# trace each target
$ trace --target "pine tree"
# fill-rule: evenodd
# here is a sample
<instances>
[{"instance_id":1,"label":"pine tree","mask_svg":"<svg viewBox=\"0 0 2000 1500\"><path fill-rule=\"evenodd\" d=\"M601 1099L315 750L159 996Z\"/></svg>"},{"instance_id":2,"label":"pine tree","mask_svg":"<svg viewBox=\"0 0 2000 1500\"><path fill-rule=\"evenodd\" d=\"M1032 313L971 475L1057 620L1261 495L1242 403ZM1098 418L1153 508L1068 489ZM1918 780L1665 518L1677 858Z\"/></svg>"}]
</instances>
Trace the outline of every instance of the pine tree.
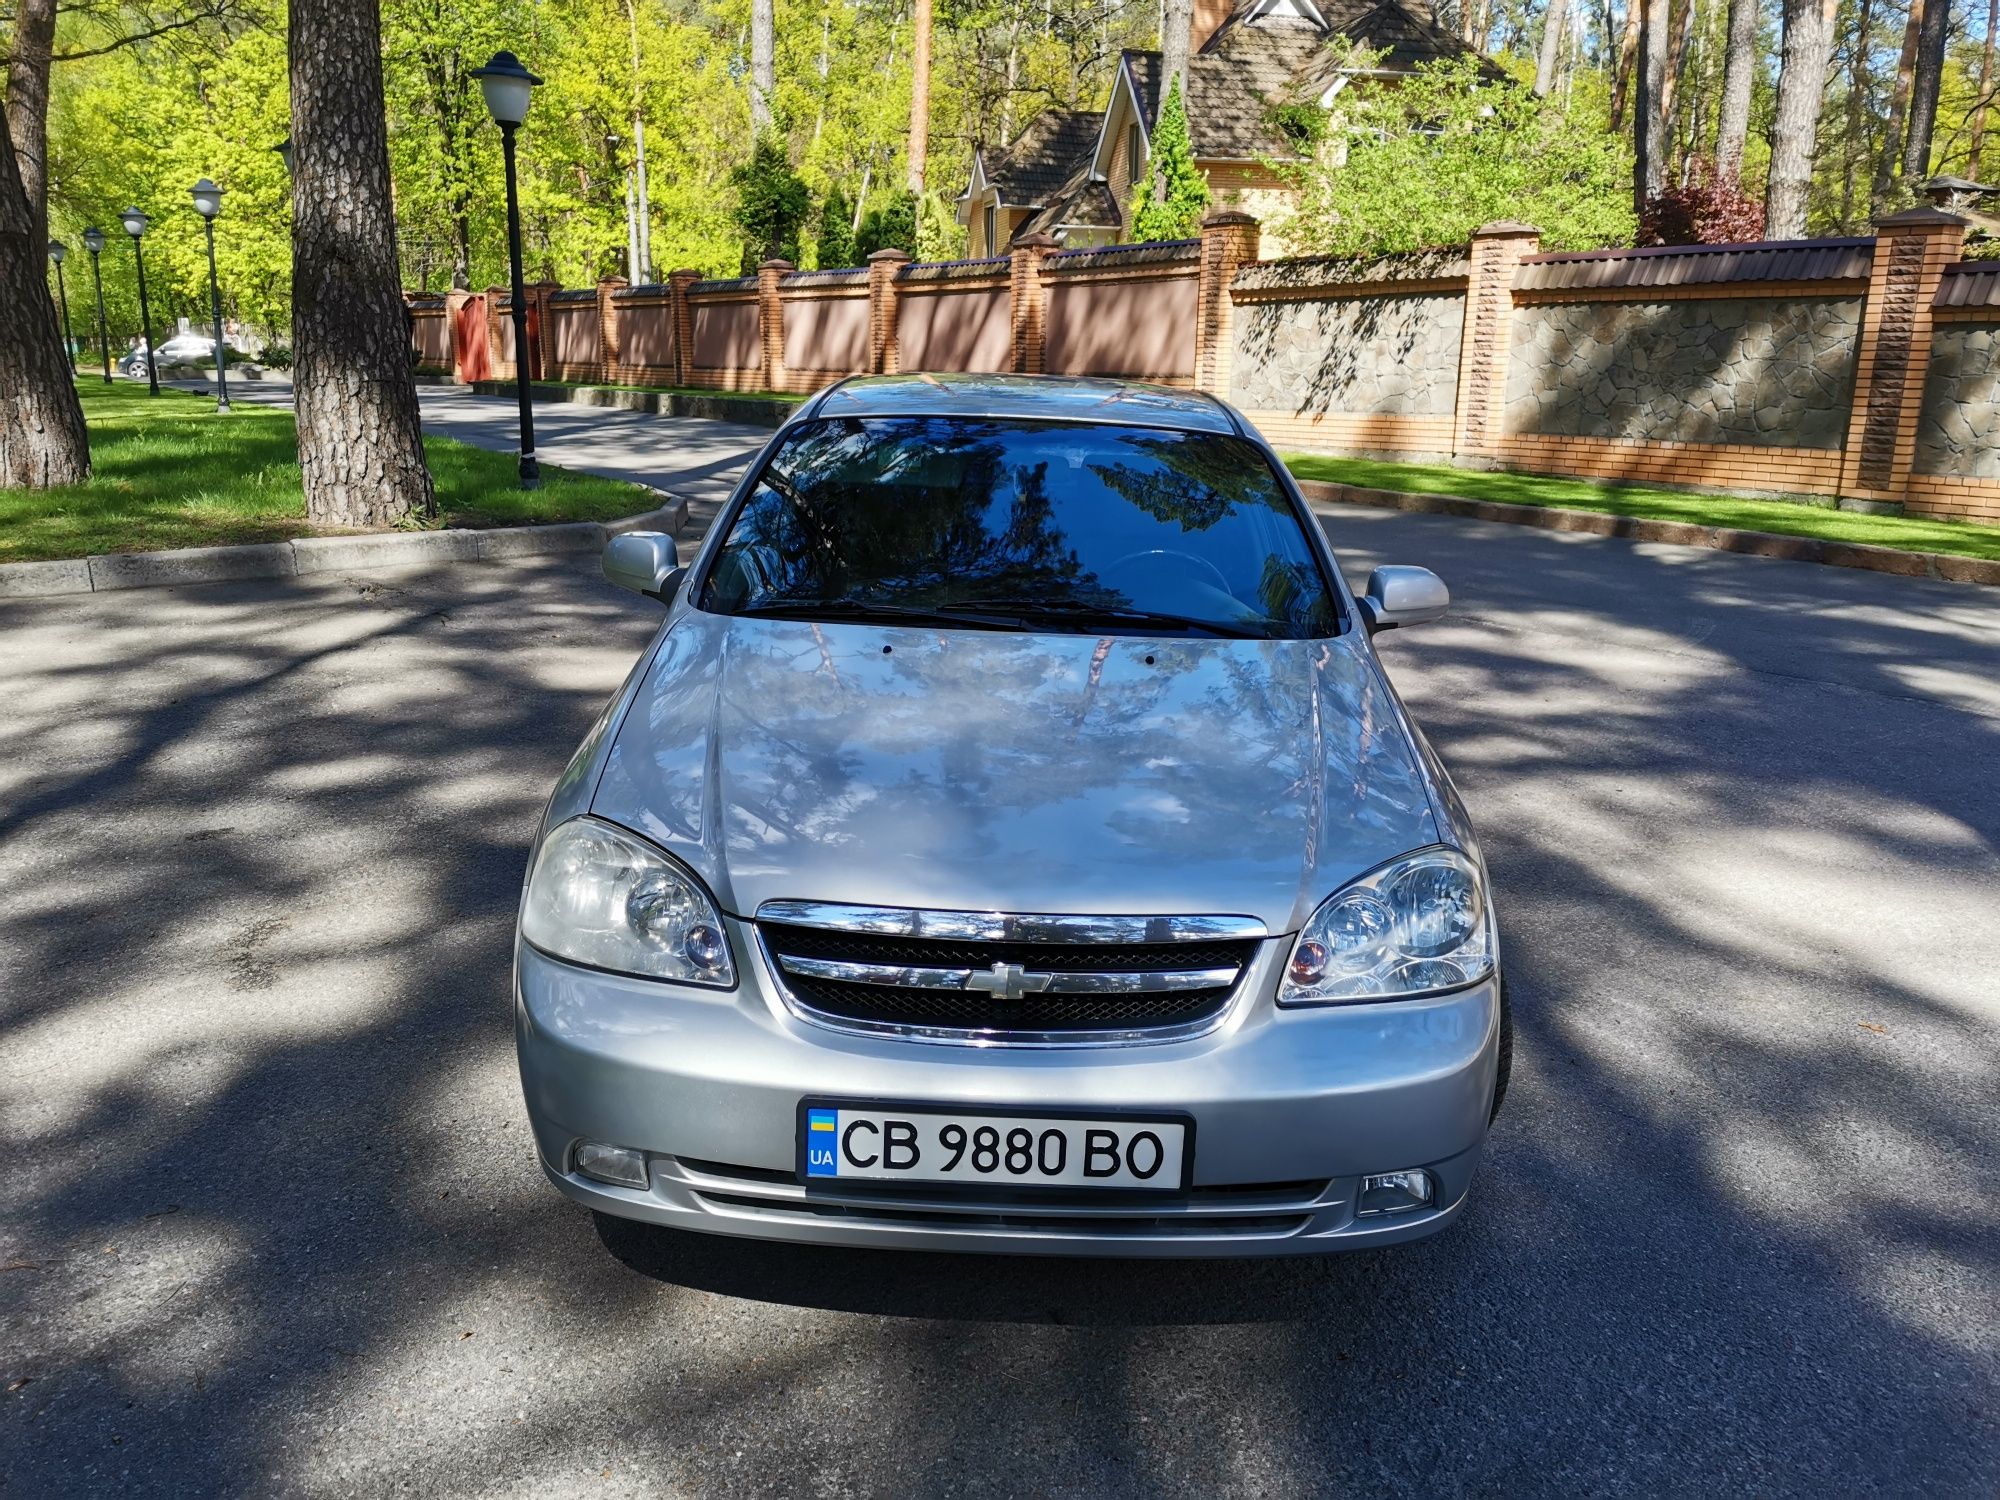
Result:
<instances>
[{"instance_id":1,"label":"pine tree","mask_svg":"<svg viewBox=\"0 0 2000 1500\"><path fill-rule=\"evenodd\" d=\"M817 244L816 264L821 270L852 267L857 261L851 224L852 206L838 187L830 190L821 207Z\"/></svg>"},{"instance_id":2,"label":"pine tree","mask_svg":"<svg viewBox=\"0 0 2000 1500\"><path fill-rule=\"evenodd\" d=\"M1201 220L1210 200L1206 177L1196 164L1178 80L1169 89L1155 126L1149 151L1150 169L1147 180L1135 185L1132 203L1132 239L1143 242L1192 237L1199 232Z\"/></svg>"}]
</instances>

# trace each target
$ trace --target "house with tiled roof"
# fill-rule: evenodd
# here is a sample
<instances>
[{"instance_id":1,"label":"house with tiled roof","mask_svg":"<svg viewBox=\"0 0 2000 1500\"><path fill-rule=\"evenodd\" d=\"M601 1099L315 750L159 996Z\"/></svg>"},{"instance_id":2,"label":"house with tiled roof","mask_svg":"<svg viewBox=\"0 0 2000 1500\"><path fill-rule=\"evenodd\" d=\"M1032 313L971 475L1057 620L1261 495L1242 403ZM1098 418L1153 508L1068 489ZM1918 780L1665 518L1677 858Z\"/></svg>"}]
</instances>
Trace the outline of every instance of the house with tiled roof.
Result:
<instances>
[{"instance_id":1,"label":"house with tiled roof","mask_svg":"<svg viewBox=\"0 0 2000 1500\"><path fill-rule=\"evenodd\" d=\"M1193 151L1217 207L1238 207L1264 220L1289 204L1292 194L1272 164L1296 157L1298 147L1279 122L1280 108L1305 102L1330 110L1343 89L1361 79L1390 80L1436 58L1463 54L1465 46L1404 0L1195 0L1185 99ZM975 149L969 185L958 201L972 257L1001 254L1022 234L1046 231L1070 247L1121 243L1129 236L1131 187L1147 170L1150 139L1161 100L1162 57L1159 52L1128 50L1122 54L1109 101L1102 111L1047 110L1005 149ZM1282 254L1283 248L1267 230L1263 253Z\"/></svg>"}]
</instances>

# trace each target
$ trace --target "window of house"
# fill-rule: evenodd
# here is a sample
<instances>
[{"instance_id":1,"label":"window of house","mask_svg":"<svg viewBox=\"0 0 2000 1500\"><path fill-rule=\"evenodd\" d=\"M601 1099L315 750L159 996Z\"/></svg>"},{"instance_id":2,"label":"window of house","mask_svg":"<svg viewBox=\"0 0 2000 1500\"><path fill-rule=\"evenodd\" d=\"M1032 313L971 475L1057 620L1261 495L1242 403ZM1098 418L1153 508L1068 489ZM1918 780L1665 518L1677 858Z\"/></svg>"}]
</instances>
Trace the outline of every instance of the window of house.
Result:
<instances>
[{"instance_id":1,"label":"window of house","mask_svg":"<svg viewBox=\"0 0 2000 1500\"><path fill-rule=\"evenodd\" d=\"M985 253L990 256L999 253L997 207L997 201L989 201L984 210L984 229Z\"/></svg>"},{"instance_id":2,"label":"window of house","mask_svg":"<svg viewBox=\"0 0 2000 1500\"><path fill-rule=\"evenodd\" d=\"M1143 132L1137 121L1128 124L1127 156L1128 176L1130 180L1137 181L1141 170L1141 163L1144 147Z\"/></svg>"}]
</instances>

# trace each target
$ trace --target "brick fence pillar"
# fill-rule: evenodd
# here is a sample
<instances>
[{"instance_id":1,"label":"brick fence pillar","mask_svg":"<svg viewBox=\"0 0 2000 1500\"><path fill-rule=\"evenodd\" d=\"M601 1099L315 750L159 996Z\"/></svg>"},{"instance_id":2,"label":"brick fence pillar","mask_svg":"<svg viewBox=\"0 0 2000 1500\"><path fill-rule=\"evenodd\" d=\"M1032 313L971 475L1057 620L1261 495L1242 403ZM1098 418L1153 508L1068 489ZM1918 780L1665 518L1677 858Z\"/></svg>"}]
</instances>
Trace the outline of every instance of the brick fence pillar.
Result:
<instances>
[{"instance_id":1,"label":"brick fence pillar","mask_svg":"<svg viewBox=\"0 0 2000 1500\"><path fill-rule=\"evenodd\" d=\"M692 310L688 290L703 277L698 270L682 269L671 272L667 279L669 294L669 311L674 340L674 385L686 387L692 384L691 375L694 363Z\"/></svg>"},{"instance_id":2,"label":"brick fence pillar","mask_svg":"<svg viewBox=\"0 0 2000 1500\"><path fill-rule=\"evenodd\" d=\"M561 289L559 282L539 281L528 285L526 289L530 313L531 355L530 380L547 379L554 363L554 335L552 294Z\"/></svg>"},{"instance_id":3,"label":"brick fence pillar","mask_svg":"<svg viewBox=\"0 0 2000 1500\"><path fill-rule=\"evenodd\" d=\"M1227 210L1210 213L1202 220L1196 337L1195 384L1198 389L1226 399L1230 380L1233 343L1233 301L1229 290L1239 267L1257 258L1260 236L1258 221L1247 213Z\"/></svg>"},{"instance_id":4,"label":"brick fence pillar","mask_svg":"<svg viewBox=\"0 0 2000 1500\"><path fill-rule=\"evenodd\" d=\"M1539 228L1507 220L1482 225L1472 236L1455 407L1454 452L1497 457L1500 449L1513 307L1511 288L1520 262L1539 250Z\"/></svg>"},{"instance_id":5,"label":"brick fence pillar","mask_svg":"<svg viewBox=\"0 0 2000 1500\"><path fill-rule=\"evenodd\" d=\"M606 277L596 283L598 378L606 384L620 383L614 373L622 357L623 343L614 294L629 285L624 277Z\"/></svg>"},{"instance_id":6,"label":"brick fence pillar","mask_svg":"<svg viewBox=\"0 0 2000 1500\"><path fill-rule=\"evenodd\" d=\"M1047 233L1035 233L1014 240L1010 253L1010 293L1012 336L1012 370L1017 373L1043 373L1045 348L1043 262L1060 243Z\"/></svg>"},{"instance_id":7,"label":"brick fence pillar","mask_svg":"<svg viewBox=\"0 0 2000 1500\"><path fill-rule=\"evenodd\" d=\"M1875 501L1901 501L1913 464L1918 421L1932 341L1932 304L1945 266L1962 258L1966 219L1934 208L1917 208L1879 220L1856 362L1856 378L1838 492L1844 497Z\"/></svg>"},{"instance_id":8,"label":"brick fence pillar","mask_svg":"<svg viewBox=\"0 0 2000 1500\"><path fill-rule=\"evenodd\" d=\"M511 310L503 314L501 307L502 299L511 296L506 288L495 286L488 288L485 298L486 326L489 350L489 370L494 380L513 380L515 372L514 362L503 357L504 348L501 331L502 317L511 318Z\"/></svg>"},{"instance_id":9,"label":"brick fence pillar","mask_svg":"<svg viewBox=\"0 0 2000 1500\"><path fill-rule=\"evenodd\" d=\"M882 248L867 257L869 304L869 329L866 373L897 373L900 368L900 353L897 340L897 320L898 274L913 259L908 252L894 248Z\"/></svg>"},{"instance_id":10,"label":"brick fence pillar","mask_svg":"<svg viewBox=\"0 0 2000 1500\"><path fill-rule=\"evenodd\" d=\"M476 295L469 291L455 288L445 294L449 367L452 380L465 384L466 378L464 373L466 356L461 346L459 322L461 310Z\"/></svg>"},{"instance_id":11,"label":"brick fence pillar","mask_svg":"<svg viewBox=\"0 0 2000 1500\"><path fill-rule=\"evenodd\" d=\"M781 279L795 269L793 263L775 257L760 264L757 273L758 308L763 388L768 391L781 390L784 377L783 353L784 343Z\"/></svg>"}]
</instances>

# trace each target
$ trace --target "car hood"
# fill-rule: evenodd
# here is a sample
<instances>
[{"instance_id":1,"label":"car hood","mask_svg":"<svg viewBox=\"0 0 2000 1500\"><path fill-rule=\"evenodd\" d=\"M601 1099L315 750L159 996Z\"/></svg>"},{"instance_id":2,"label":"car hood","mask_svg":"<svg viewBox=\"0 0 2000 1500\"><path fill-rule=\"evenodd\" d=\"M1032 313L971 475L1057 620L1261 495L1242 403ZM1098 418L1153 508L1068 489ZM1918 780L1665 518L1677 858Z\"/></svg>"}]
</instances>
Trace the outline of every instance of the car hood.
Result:
<instances>
[{"instance_id":1,"label":"car hood","mask_svg":"<svg viewBox=\"0 0 2000 1500\"><path fill-rule=\"evenodd\" d=\"M1320 900L1349 878L1438 836L1423 774L1399 708L1351 637L1312 641L1194 640L962 631L727 617L688 611L669 630L612 743L590 807L674 852L702 875L726 911L748 917L766 900L791 899L1000 912L1256 916L1274 933L1293 930Z\"/></svg>"}]
</instances>

